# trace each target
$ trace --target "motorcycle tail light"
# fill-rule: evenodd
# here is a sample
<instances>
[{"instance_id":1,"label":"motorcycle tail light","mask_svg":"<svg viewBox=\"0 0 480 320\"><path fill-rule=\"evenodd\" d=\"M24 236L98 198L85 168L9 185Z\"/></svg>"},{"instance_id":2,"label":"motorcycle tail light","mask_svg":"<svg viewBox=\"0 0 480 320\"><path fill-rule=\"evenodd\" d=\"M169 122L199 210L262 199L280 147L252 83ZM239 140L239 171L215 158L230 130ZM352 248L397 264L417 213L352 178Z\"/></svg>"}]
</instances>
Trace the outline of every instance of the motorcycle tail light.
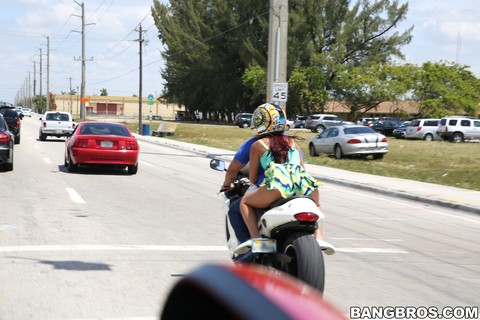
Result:
<instances>
[{"instance_id":1,"label":"motorcycle tail light","mask_svg":"<svg viewBox=\"0 0 480 320\"><path fill-rule=\"evenodd\" d=\"M319 218L320 217L316 214L312 212L301 212L294 215L295 219L302 222L316 222Z\"/></svg>"}]
</instances>

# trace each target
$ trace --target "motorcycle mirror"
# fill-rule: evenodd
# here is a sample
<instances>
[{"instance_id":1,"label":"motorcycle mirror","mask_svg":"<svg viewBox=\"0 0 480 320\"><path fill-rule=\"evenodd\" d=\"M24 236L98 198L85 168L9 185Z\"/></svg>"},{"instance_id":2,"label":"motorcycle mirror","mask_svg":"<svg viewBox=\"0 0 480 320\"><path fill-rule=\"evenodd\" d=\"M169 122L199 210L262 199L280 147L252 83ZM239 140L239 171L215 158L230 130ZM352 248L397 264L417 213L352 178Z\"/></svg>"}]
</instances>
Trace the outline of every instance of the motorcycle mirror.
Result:
<instances>
[{"instance_id":1,"label":"motorcycle mirror","mask_svg":"<svg viewBox=\"0 0 480 320\"><path fill-rule=\"evenodd\" d=\"M212 159L210 162L210 167L215 170L220 171L225 171L225 162L221 160L216 159Z\"/></svg>"}]
</instances>

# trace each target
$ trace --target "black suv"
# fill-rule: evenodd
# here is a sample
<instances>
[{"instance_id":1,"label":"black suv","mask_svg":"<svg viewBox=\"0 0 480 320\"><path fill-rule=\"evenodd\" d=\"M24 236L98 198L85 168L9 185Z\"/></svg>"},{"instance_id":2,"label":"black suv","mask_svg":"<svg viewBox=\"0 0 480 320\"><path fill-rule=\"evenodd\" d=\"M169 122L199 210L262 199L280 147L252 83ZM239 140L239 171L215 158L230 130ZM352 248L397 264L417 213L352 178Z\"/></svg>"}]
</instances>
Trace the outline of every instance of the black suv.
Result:
<instances>
[{"instance_id":1,"label":"black suv","mask_svg":"<svg viewBox=\"0 0 480 320\"><path fill-rule=\"evenodd\" d=\"M5 102L0 102L0 112L3 116L8 125L9 129L15 136L15 144L19 144L20 142L20 133L21 121L19 121L23 118L23 114L17 112L17 110L12 104Z\"/></svg>"},{"instance_id":2,"label":"black suv","mask_svg":"<svg viewBox=\"0 0 480 320\"><path fill-rule=\"evenodd\" d=\"M234 121L234 123L241 128L245 128L250 127L252 115L254 114L250 113L239 113L235 116Z\"/></svg>"}]
</instances>

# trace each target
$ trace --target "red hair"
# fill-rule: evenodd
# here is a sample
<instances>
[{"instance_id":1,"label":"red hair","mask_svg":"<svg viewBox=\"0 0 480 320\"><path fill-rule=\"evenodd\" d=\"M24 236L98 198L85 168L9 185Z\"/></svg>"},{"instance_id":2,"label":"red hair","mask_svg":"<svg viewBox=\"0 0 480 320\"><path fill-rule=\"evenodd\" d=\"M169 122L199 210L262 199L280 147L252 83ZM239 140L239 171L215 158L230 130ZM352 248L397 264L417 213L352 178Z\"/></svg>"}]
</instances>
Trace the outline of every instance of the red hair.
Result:
<instances>
[{"instance_id":1,"label":"red hair","mask_svg":"<svg viewBox=\"0 0 480 320\"><path fill-rule=\"evenodd\" d=\"M269 141L269 147L270 151L272 154L276 163L285 163L289 161L288 154L289 149L291 148L291 144L290 139L291 137L283 135L272 135L268 137Z\"/></svg>"}]
</instances>

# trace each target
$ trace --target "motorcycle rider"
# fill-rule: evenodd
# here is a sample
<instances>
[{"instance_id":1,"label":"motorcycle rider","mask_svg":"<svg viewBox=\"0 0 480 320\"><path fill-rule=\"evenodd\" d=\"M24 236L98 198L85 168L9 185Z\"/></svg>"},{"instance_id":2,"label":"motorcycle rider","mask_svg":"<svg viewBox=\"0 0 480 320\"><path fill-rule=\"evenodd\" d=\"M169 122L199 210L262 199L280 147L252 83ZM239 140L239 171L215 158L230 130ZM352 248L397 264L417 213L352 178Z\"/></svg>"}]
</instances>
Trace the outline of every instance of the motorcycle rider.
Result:
<instances>
[{"instance_id":1,"label":"motorcycle rider","mask_svg":"<svg viewBox=\"0 0 480 320\"><path fill-rule=\"evenodd\" d=\"M244 142L235 155L227 170L222 190L227 190L233 187L231 183L241 169L242 169L249 163L252 146L254 146L254 150L261 150L260 153L267 153L269 147L261 140L265 140L267 136L278 136L280 140L291 141L295 141L292 137L285 134L285 115L282 109L276 105L267 103L258 107L253 114L252 119L251 128L257 130L257 134L253 137ZM229 210L229 219L235 232L237 238L241 243L246 241L251 238L258 237L257 217L255 210L252 206L248 209L249 202L253 200L257 207L265 207L275 200L283 196L277 191L267 191L265 187L260 188L265 189L262 193L267 192L267 196L266 200L260 193L261 202L258 197L248 195L247 198L243 197L231 203ZM305 187L306 180L310 181L309 187L305 188L299 193L311 196L316 203L320 208L317 184L313 178L303 169L303 154L297 144L293 142L287 155L296 157L297 161L301 166L297 166L297 170L293 176L295 180L302 178ZM250 181L259 187L264 180L266 166L259 165L258 161L254 160L254 164L253 173L250 169ZM326 254L333 254L335 251L334 246L323 240L323 231L320 227L316 232L315 236L319 245ZM267 170L268 180L275 180L276 170ZM268 193L275 193L275 195L268 195ZM253 193L258 192L256 189ZM293 194L291 193L285 197Z\"/></svg>"}]
</instances>

